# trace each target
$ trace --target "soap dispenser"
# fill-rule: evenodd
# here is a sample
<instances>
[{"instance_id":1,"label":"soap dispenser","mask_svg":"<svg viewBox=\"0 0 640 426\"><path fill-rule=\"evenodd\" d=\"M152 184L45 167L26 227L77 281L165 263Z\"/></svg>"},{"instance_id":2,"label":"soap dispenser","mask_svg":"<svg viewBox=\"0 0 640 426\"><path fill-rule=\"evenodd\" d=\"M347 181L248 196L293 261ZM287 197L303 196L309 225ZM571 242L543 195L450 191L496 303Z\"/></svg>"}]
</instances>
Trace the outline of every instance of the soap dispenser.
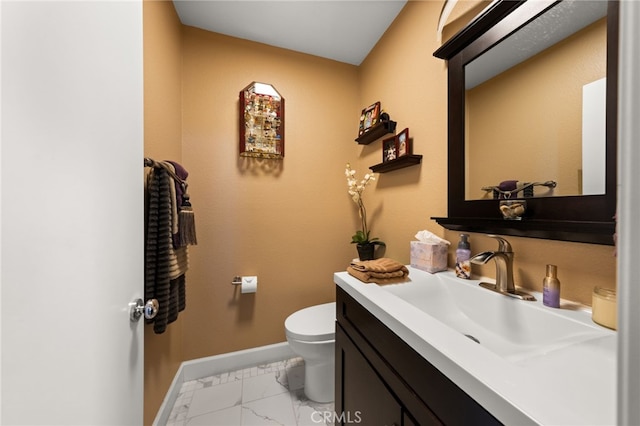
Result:
<instances>
[{"instance_id":1,"label":"soap dispenser","mask_svg":"<svg viewBox=\"0 0 640 426\"><path fill-rule=\"evenodd\" d=\"M543 304L550 307L559 308L560 306L560 282L557 277L557 265L547 264L546 267L546 276L543 280Z\"/></svg>"},{"instance_id":2,"label":"soap dispenser","mask_svg":"<svg viewBox=\"0 0 640 426\"><path fill-rule=\"evenodd\" d=\"M471 264L469 260L471 256L470 245L467 234L460 234L460 240L457 247L456 254L456 259L455 270L457 278L470 279L471 275Z\"/></svg>"}]
</instances>

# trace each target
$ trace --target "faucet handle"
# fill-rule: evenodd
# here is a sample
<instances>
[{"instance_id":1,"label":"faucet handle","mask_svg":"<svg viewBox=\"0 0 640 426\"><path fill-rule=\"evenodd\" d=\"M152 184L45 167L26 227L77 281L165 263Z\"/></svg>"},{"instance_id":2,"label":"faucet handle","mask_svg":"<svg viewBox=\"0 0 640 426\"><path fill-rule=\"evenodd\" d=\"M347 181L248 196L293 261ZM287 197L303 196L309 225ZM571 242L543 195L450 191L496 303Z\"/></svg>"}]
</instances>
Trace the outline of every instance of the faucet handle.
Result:
<instances>
[{"instance_id":1,"label":"faucet handle","mask_svg":"<svg viewBox=\"0 0 640 426\"><path fill-rule=\"evenodd\" d=\"M508 252L508 253L512 252L512 248L509 242L505 239L497 235L491 234L486 235L489 237L497 240L499 245L498 251L501 252Z\"/></svg>"}]
</instances>

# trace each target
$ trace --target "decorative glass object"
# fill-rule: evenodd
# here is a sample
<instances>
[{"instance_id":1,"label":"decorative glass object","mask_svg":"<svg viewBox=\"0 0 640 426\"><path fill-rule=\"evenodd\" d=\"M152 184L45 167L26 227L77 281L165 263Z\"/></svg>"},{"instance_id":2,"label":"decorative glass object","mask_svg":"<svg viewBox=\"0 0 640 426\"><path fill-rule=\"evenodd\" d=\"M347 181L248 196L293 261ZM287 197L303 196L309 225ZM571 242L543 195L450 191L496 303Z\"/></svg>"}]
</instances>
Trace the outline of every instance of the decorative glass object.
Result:
<instances>
[{"instance_id":1,"label":"decorative glass object","mask_svg":"<svg viewBox=\"0 0 640 426\"><path fill-rule=\"evenodd\" d=\"M504 219L513 220L521 220L523 215L526 213L527 202L524 200L501 200L499 204L499 208L502 214Z\"/></svg>"},{"instance_id":2,"label":"decorative glass object","mask_svg":"<svg viewBox=\"0 0 640 426\"><path fill-rule=\"evenodd\" d=\"M241 156L251 157L281 159L284 157L284 99L271 84L253 82L240 91L240 135L239 152Z\"/></svg>"}]
</instances>

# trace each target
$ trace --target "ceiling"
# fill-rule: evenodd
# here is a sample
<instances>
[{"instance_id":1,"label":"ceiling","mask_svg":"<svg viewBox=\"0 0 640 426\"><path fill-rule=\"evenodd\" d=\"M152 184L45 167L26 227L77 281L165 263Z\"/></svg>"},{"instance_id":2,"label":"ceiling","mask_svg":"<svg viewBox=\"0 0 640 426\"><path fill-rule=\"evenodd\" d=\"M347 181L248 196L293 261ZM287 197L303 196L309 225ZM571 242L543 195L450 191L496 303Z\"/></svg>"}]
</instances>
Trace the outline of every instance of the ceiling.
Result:
<instances>
[{"instance_id":1,"label":"ceiling","mask_svg":"<svg viewBox=\"0 0 640 426\"><path fill-rule=\"evenodd\" d=\"M183 24L222 34L317 56L359 66L404 6L407 0L287 0L283 1L265 0L248 1L244 0L173 0L178 15Z\"/></svg>"}]
</instances>

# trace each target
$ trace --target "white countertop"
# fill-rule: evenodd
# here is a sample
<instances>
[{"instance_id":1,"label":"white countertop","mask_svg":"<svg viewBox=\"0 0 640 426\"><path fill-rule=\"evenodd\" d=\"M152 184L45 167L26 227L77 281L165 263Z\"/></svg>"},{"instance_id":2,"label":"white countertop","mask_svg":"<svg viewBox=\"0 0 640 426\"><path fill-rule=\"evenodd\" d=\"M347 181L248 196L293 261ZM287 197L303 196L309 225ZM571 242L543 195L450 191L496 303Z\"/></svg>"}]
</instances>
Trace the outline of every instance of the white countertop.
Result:
<instances>
[{"instance_id":1,"label":"white countertop","mask_svg":"<svg viewBox=\"0 0 640 426\"><path fill-rule=\"evenodd\" d=\"M616 423L616 332L597 326L604 331L604 338L572 346L570 350L560 350L516 362L508 361L462 335L431 316L376 284L366 284L344 272L334 273L334 282L368 310L421 355L505 425L541 424L548 425L612 425ZM452 270L433 275L409 266L411 282L428 281L441 274L457 280ZM559 309L557 313L591 324L590 312ZM516 301L520 303L542 303L540 293L534 293L538 302ZM459 280L472 285L479 285L476 280Z\"/></svg>"}]
</instances>

